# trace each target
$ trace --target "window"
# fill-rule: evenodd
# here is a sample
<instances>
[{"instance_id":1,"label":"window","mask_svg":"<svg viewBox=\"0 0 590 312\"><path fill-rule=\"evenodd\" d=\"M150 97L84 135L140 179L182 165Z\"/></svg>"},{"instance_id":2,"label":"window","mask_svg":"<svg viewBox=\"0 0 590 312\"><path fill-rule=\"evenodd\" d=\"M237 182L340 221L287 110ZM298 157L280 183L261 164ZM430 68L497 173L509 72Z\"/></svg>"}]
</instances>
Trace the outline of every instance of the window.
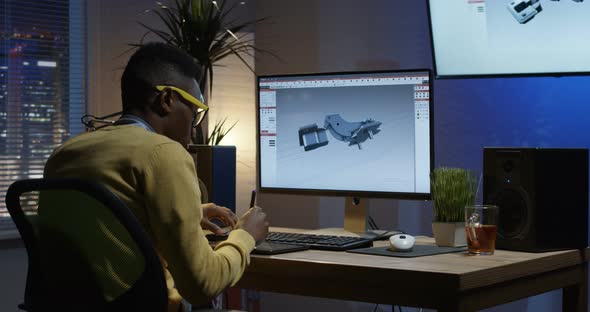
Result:
<instances>
[{"instance_id":1,"label":"window","mask_svg":"<svg viewBox=\"0 0 590 312\"><path fill-rule=\"evenodd\" d=\"M54 148L71 136L83 131L80 119L85 110L85 41L84 0L0 0L0 116L0 228L0 232L15 228L7 212L4 200L7 188L15 180L42 177L44 164Z\"/></svg>"}]
</instances>

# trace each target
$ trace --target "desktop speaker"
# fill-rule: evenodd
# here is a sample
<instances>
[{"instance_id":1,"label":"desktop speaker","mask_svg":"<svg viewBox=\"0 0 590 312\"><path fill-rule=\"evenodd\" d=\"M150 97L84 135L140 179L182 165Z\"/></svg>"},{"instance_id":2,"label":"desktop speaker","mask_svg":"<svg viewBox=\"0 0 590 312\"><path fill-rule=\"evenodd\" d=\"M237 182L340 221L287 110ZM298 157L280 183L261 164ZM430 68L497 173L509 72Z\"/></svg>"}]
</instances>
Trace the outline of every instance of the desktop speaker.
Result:
<instances>
[{"instance_id":1,"label":"desktop speaker","mask_svg":"<svg viewBox=\"0 0 590 312\"><path fill-rule=\"evenodd\" d=\"M484 148L483 163L483 200L485 204L493 204L499 206L498 226L496 248L501 249L532 252L582 248L588 246L588 149L534 148Z\"/></svg>"}]
</instances>

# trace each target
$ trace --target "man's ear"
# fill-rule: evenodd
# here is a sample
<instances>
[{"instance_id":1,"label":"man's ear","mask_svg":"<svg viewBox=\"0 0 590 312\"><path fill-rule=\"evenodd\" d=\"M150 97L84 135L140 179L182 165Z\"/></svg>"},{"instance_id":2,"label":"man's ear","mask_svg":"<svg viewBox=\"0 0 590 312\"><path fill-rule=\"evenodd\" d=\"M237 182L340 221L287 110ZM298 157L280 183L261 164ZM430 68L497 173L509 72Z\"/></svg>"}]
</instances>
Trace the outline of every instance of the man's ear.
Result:
<instances>
[{"instance_id":1,"label":"man's ear","mask_svg":"<svg viewBox=\"0 0 590 312\"><path fill-rule=\"evenodd\" d=\"M159 116L163 117L171 113L172 109L172 105L174 104L175 98L174 93L171 89L167 88L162 91L157 96L152 104L152 108Z\"/></svg>"}]
</instances>

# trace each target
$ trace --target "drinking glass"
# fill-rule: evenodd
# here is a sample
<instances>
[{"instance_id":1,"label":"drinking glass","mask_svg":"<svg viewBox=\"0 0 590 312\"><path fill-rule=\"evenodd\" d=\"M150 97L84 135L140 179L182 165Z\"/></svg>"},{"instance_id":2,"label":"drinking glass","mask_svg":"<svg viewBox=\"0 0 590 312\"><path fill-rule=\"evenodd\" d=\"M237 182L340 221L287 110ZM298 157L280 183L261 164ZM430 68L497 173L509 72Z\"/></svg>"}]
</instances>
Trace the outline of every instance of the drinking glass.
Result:
<instances>
[{"instance_id":1,"label":"drinking glass","mask_svg":"<svg viewBox=\"0 0 590 312\"><path fill-rule=\"evenodd\" d=\"M497 231L498 211L498 207L494 205L469 205L465 207L465 226L468 250L469 254L490 255L494 254Z\"/></svg>"}]
</instances>

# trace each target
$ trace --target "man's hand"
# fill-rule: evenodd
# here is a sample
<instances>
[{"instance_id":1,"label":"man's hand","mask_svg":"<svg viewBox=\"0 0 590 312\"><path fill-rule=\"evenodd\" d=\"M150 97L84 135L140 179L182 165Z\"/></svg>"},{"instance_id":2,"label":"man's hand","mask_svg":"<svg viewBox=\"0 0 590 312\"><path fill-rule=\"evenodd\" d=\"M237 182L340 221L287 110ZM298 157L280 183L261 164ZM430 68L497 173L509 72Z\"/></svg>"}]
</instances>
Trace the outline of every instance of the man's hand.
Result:
<instances>
[{"instance_id":1,"label":"man's hand","mask_svg":"<svg viewBox=\"0 0 590 312\"><path fill-rule=\"evenodd\" d=\"M236 226L237 216L229 209L225 207L217 205L213 203L206 203L202 205L203 214L203 218L201 221L201 227L210 231L218 235L224 234L224 230L210 220L217 219L223 222L224 226L230 226L233 228Z\"/></svg>"},{"instance_id":2,"label":"man's hand","mask_svg":"<svg viewBox=\"0 0 590 312\"><path fill-rule=\"evenodd\" d=\"M266 214L262 210L262 208L258 207L252 207L240 218L237 224L237 228L241 228L251 234L257 243L258 242L264 240L268 232L269 223L266 218Z\"/></svg>"}]
</instances>

